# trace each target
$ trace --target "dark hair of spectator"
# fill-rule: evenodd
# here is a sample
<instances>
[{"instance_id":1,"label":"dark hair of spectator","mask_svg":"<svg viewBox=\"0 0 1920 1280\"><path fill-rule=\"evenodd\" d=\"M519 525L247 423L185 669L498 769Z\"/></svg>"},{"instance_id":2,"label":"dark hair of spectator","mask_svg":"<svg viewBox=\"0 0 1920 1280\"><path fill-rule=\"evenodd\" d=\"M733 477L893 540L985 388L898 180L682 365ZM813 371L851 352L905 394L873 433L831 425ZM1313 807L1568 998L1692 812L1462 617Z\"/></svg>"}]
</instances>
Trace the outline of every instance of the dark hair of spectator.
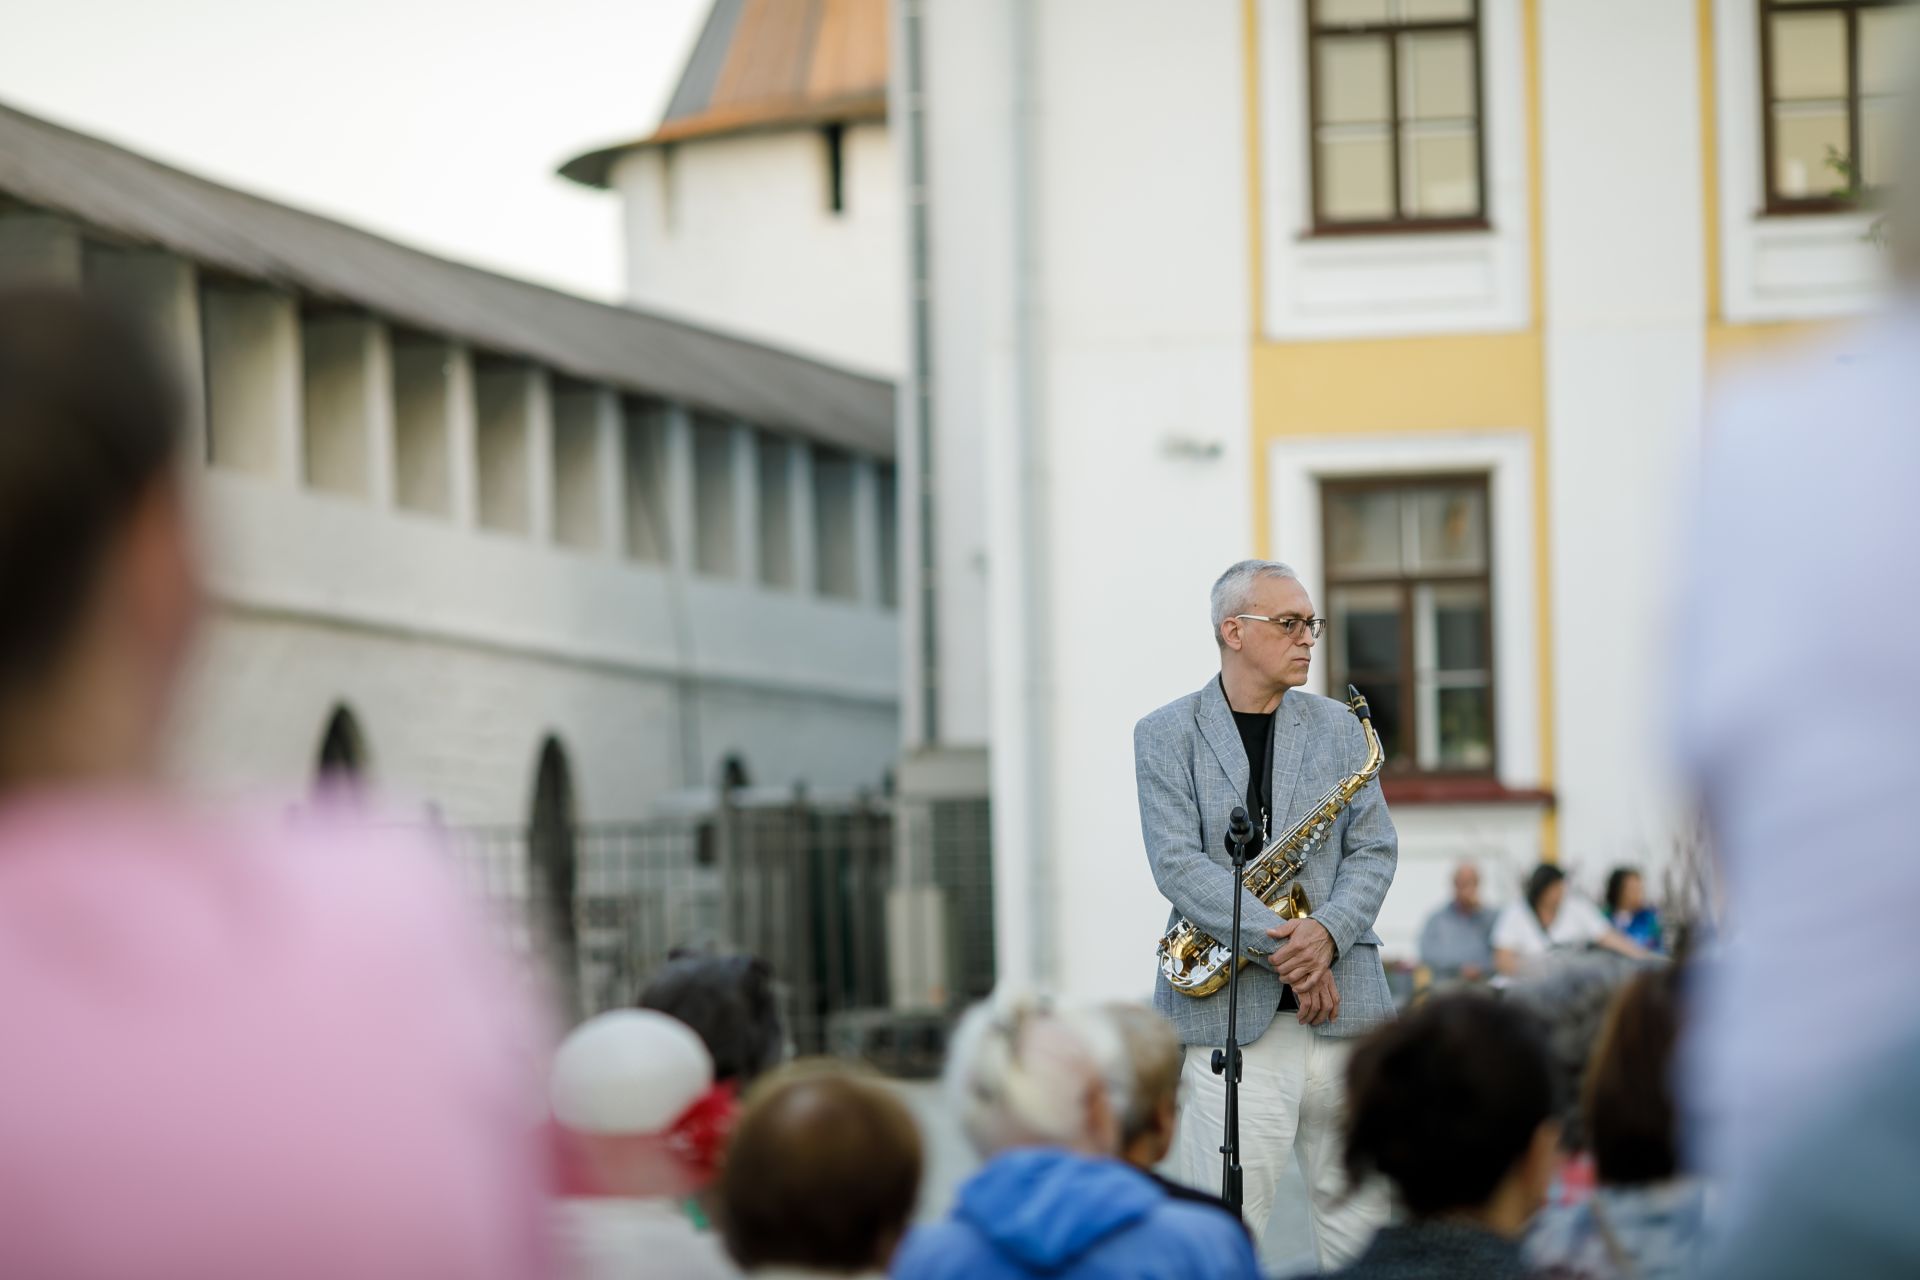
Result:
<instances>
[{"instance_id":1,"label":"dark hair of spectator","mask_svg":"<svg viewBox=\"0 0 1920 1280\"><path fill-rule=\"evenodd\" d=\"M719 1185L719 1225L728 1250L744 1270L775 1266L848 1273L886 1269L887 1253L905 1233L915 1205L922 1171L922 1142L908 1108L880 1083L833 1066L798 1064L773 1073L752 1092L732 1137Z\"/></svg>"},{"instance_id":2,"label":"dark hair of spectator","mask_svg":"<svg viewBox=\"0 0 1920 1280\"><path fill-rule=\"evenodd\" d=\"M41 287L0 291L0 599L6 602L6 621L0 625L0 697L10 697L51 673L84 612L106 554L155 480L165 472L178 449L181 430L177 389L160 356L142 331L119 314L70 290Z\"/></svg>"},{"instance_id":3,"label":"dark hair of spectator","mask_svg":"<svg viewBox=\"0 0 1920 1280\"><path fill-rule=\"evenodd\" d=\"M1343 1162L1354 1186L1376 1173L1391 1181L1414 1216L1423 1217L1484 1206L1524 1156L1553 1109L1553 1086L1547 1051L1536 1019L1520 1008L1477 994L1435 997L1404 1018L1380 1028L1358 1046L1348 1064L1349 1115Z\"/></svg>"},{"instance_id":4,"label":"dark hair of spectator","mask_svg":"<svg viewBox=\"0 0 1920 1280\"><path fill-rule=\"evenodd\" d=\"M1633 976L1615 997L1599 1035L1582 1090L1582 1108L1600 1182L1611 1185L1631 1185L1670 1179L1679 1169L1670 1071L1679 1027L1678 967Z\"/></svg>"},{"instance_id":5,"label":"dark hair of spectator","mask_svg":"<svg viewBox=\"0 0 1920 1280\"><path fill-rule=\"evenodd\" d=\"M744 1087L781 1059L785 1036L773 994L770 968L764 961L752 956L675 953L644 987L636 1003L680 1019L702 1037L714 1061L716 1082L732 1081Z\"/></svg>"},{"instance_id":6,"label":"dark hair of spectator","mask_svg":"<svg viewBox=\"0 0 1920 1280\"><path fill-rule=\"evenodd\" d=\"M1565 879L1565 873L1552 864L1542 863L1536 867L1530 875L1525 888L1525 895L1528 905L1537 915L1540 902L1550 888Z\"/></svg>"},{"instance_id":7,"label":"dark hair of spectator","mask_svg":"<svg viewBox=\"0 0 1920 1280\"><path fill-rule=\"evenodd\" d=\"M1606 888L1606 902L1609 915L1620 910L1623 892L1628 882L1642 874L1633 866L1619 866L1610 873Z\"/></svg>"}]
</instances>

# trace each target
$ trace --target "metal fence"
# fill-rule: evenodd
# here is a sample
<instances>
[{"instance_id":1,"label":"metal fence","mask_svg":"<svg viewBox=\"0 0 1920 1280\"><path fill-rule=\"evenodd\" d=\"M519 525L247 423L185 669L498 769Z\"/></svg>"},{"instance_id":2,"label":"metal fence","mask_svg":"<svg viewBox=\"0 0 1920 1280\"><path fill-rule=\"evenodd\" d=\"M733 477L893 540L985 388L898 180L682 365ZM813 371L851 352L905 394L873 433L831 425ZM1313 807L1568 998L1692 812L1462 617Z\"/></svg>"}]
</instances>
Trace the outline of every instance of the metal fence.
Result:
<instances>
[{"instance_id":1,"label":"metal fence","mask_svg":"<svg viewBox=\"0 0 1920 1280\"><path fill-rule=\"evenodd\" d=\"M709 813L623 824L457 829L448 833L458 861L484 895L496 905L514 950L545 966L568 1013L578 1018L631 1003L645 979L677 948L747 951L770 962L796 1052L827 1052L834 1019L844 1014L875 1015L889 1009L887 899L893 876L892 818L884 805L816 806L798 799L785 805L721 806Z\"/></svg>"}]
</instances>

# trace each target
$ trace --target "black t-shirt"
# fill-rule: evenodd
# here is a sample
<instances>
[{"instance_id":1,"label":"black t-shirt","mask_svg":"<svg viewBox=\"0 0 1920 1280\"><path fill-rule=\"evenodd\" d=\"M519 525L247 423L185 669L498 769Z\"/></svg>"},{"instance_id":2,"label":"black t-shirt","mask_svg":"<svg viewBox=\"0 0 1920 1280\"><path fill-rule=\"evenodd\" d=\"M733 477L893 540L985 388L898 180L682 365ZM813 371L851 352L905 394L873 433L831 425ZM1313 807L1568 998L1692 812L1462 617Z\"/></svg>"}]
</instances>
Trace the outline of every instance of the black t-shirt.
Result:
<instances>
[{"instance_id":1,"label":"black t-shirt","mask_svg":"<svg viewBox=\"0 0 1920 1280\"><path fill-rule=\"evenodd\" d=\"M1245 804L1255 827L1255 843L1248 853L1255 853L1271 831L1271 762L1270 755L1275 713L1251 713L1237 711L1233 713L1249 763L1249 783Z\"/></svg>"},{"instance_id":2,"label":"black t-shirt","mask_svg":"<svg viewBox=\"0 0 1920 1280\"><path fill-rule=\"evenodd\" d=\"M1273 834L1271 749L1273 740L1275 712L1258 713L1233 710L1233 714L1249 763L1249 778L1246 806L1255 826L1255 839L1248 849L1249 858L1255 856ZM1290 986L1283 984L1279 1009L1284 1010L1298 1009L1298 1000Z\"/></svg>"}]
</instances>

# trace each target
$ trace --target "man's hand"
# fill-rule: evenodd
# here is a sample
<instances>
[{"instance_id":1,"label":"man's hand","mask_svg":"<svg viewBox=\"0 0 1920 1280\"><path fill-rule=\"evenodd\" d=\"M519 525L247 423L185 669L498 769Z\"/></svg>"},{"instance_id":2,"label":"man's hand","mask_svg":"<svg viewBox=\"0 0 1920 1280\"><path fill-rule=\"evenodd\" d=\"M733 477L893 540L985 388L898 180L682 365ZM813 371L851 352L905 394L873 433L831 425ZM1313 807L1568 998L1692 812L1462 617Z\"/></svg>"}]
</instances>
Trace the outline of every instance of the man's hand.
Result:
<instances>
[{"instance_id":1,"label":"man's hand","mask_svg":"<svg viewBox=\"0 0 1920 1280\"><path fill-rule=\"evenodd\" d=\"M1464 980L1471 981L1477 981L1485 976L1484 971L1478 964L1470 963L1462 966L1459 976Z\"/></svg>"},{"instance_id":2,"label":"man's hand","mask_svg":"<svg viewBox=\"0 0 1920 1280\"><path fill-rule=\"evenodd\" d=\"M1277 928L1266 930L1269 937L1284 940L1284 944L1269 957L1272 967L1281 980L1295 988L1296 993L1304 986L1312 985L1318 978L1328 973L1334 958L1334 948L1330 935L1324 926L1310 918L1283 921Z\"/></svg>"},{"instance_id":3,"label":"man's hand","mask_svg":"<svg viewBox=\"0 0 1920 1280\"><path fill-rule=\"evenodd\" d=\"M1293 987L1299 1006L1297 1020L1301 1025L1315 1026L1337 1019L1340 1001L1336 983L1331 971L1327 970L1316 980L1304 986Z\"/></svg>"}]
</instances>

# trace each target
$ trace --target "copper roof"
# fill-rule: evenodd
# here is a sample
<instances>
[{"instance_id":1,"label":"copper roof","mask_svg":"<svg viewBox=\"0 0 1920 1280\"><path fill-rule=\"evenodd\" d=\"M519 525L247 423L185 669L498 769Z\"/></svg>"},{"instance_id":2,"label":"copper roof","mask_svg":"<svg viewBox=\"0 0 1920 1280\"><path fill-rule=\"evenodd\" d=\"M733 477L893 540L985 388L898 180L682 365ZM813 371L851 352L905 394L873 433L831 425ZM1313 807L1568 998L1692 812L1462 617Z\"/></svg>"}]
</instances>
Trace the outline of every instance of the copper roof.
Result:
<instances>
[{"instance_id":1,"label":"copper roof","mask_svg":"<svg viewBox=\"0 0 1920 1280\"><path fill-rule=\"evenodd\" d=\"M885 118L888 62L887 0L715 0L659 127L645 138L592 151L568 161L560 174L587 185L607 187L613 161L628 151L676 142L756 131Z\"/></svg>"}]
</instances>

